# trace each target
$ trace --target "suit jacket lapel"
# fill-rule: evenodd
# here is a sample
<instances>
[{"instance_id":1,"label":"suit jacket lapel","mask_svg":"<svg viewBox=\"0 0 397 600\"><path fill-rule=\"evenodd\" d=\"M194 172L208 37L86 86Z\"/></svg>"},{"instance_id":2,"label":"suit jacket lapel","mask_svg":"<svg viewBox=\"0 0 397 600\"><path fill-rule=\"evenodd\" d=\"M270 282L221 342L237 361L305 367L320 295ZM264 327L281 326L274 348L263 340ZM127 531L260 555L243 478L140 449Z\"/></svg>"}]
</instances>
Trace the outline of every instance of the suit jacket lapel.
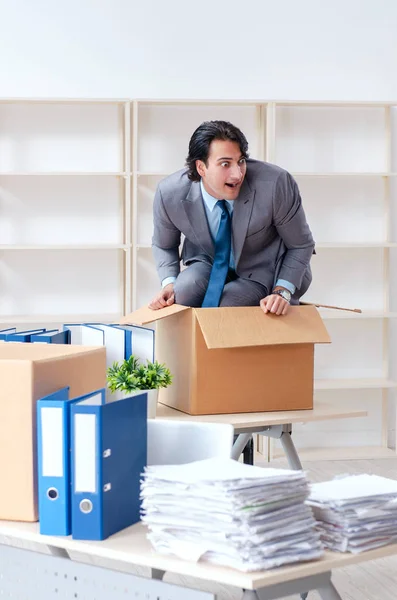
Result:
<instances>
[{"instance_id":1,"label":"suit jacket lapel","mask_svg":"<svg viewBox=\"0 0 397 600\"><path fill-rule=\"evenodd\" d=\"M251 189L246 179L245 179L238 197L234 202L233 210L232 227L233 250L235 263L237 267L239 261L245 240L249 222L252 213L255 191Z\"/></svg>"},{"instance_id":2,"label":"suit jacket lapel","mask_svg":"<svg viewBox=\"0 0 397 600\"><path fill-rule=\"evenodd\" d=\"M208 256L214 257L215 248L209 228L206 215L199 183L194 182L191 187L187 196L182 202L185 211L198 244Z\"/></svg>"}]
</instances>

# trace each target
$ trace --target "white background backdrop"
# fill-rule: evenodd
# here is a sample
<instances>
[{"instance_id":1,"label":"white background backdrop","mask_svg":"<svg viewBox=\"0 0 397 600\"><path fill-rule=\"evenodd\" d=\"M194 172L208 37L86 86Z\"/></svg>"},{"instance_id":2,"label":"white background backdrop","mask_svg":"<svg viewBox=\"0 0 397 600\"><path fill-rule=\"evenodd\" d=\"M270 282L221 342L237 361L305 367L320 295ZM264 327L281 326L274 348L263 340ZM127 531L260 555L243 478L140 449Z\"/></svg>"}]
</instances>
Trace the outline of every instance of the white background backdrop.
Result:
<instances>
[{"instance_id":1,"label":"white background backdrop","mask_svg":"<svg viewBox=\"0 0 397 600\"><path fill-rule=\"evenodd\" d=\"M0 0L0 96L43 97L230 98L256 99L397 100L397 2L393 0L258 0L201 0L194 2L178 0Z\"/></svg>"},{"instance_id":2,"label":"white background backdrop","mask_svg":"<svg viewBox=\"0 0 397 600\"><path fill-rule=\"evenodd\" d=\"M317 0L257 0L235 1L203 0L195 3L184 0L67 0L0 0L0 98L173 98L322 100L397 101L397 2L393 0L335 0L331 3ZM366 394L357 391L357 405L364 403ZM392 375L396 378L395 355L392 351ZM347 422L340 427L354 427ZM391 420L390 433L395 428ZM326 428L335 428L331 422ZM344 326L336 322L333 327Z\"/></svg>"}]
</instances>

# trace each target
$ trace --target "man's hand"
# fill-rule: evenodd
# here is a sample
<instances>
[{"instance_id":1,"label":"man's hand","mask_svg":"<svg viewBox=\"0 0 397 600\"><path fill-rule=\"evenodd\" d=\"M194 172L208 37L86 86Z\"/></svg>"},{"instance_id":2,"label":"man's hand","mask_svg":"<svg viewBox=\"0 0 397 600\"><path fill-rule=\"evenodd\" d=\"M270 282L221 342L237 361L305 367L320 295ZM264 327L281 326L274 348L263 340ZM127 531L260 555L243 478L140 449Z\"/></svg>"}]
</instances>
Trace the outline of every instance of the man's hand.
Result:
<instances>
[{"instance_id":1,"label":"man's hand","mask_svg":"<svg viewBox=\"0 0 397 600\"><path fill-rule=\"evenodd\" d=\"M260 302L260 306L264 313L268 313L269 312L278 315L284 315L288 313L289 303L283 298L277 294L271 294L264 298Z\"/></svg>"},{"instance_id":2,"label":"man's hand","mask_svg":"<svg viewBox=\"0 0 397 600\"><path fill-rule=\"evenodd\" d=\"M156 310L172 305L175 301L174 290L174 284L170 283L161 290L152 300L149 305L149 309Z\"/></svg>"}]
</instances>

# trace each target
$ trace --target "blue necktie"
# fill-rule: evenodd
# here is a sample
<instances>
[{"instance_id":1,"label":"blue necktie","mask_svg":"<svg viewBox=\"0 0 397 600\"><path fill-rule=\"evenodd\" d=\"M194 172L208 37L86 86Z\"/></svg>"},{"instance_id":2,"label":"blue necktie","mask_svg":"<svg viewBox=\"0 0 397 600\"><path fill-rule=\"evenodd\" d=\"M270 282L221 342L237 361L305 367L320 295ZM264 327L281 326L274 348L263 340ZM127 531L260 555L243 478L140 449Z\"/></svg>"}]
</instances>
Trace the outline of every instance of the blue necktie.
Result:
<instances>
[{"instance_id":1,"label":"blue necktie","mask_svg":"<svg viewBox=\"0 0 397 600\"><path fill-rule=\"evenodd\" d=\"M220 207L222 211L221 219L215 241L215 255L206 293L201 307L215 307L219 306L220 301L228 272L229 266L231 247L231 220L229 212L227 208L225 200L220 200L215 204Z\"/></svg>"}]
</instances>

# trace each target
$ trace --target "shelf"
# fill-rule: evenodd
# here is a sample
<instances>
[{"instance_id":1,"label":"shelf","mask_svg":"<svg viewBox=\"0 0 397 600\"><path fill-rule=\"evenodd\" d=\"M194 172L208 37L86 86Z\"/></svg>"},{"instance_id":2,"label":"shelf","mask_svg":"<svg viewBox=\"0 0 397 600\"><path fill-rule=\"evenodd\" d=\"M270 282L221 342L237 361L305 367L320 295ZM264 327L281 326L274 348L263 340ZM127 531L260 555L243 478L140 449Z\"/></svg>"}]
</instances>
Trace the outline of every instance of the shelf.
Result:
<instances>
[{"instance_id":1,"label":"shelf","mask_svg":"<svg viewBox=\"0 0 397 600\"><path fill-rule=\"evenodd\" d=\"M397 172L317 172L295 172L291 171L291 175L295 178L300 177L319 177L323 178L342 177L393 177L397 176ZM172 173L170 172L152 172L138 171L134 174L139 177L145 176L149 176L166 177ZM181 166L182 171L183 166Z\"/></svg>"},{"instance_id":2,"label":"shelf","mask_svg":"<svg viewBox=\"0 0 397 600\"><path fill-rule=\"evenodd\" d=\"M139 171L135 173L136 176L141 177L147 176L154 177L166 177L170 175L172 173L170 172L145 172Z\"/></svg>"},{"instance_id":3,"label":"shelf","mask_svg":"<svg viewBox=\"0 0 397 600\"><path fill-rule=\"evenodd\" d=\"M371 248L393 248L397 247L397 242L386 242L358 242L354 243L342 242L330 242L316 243L315 248L317 249L333 249L344 248L348 249Z\"/></svg>"},{"instance_id":4,"label":"shelf","mask_svg":"<svg viewBox=\"0 0 397 600\"><path fill-rule=\"evenodd\" d=\"M357 446L353 447L332 447L310 448L298 450L299 457L304 467L305 462L313 461L330 460L334 461L341 460L390 459L397 459L397 454L395 450L389 448L378 446ZM277 448L273 454L273 458L278 459L286 457L281 449Z\"/></svg>"},{"instance_id":5,"label":"shelf","mask_svg":"<svg viewBox=\"0 0 397 600\"><path fill-rule=\"evenodd\" d=\"M361 108L359 107L370 108L379 108L391 106L397 106L397 101L371 101L339 100L320 100L300 100L268 99L259 98L250 100L238 99L201 99L203 100L184 98L180 99L176 98L158 99L143 98L136 101L138 105L142 104L159 105L173 104L178 105L182 104L192 105L190 104L199 105L208 104L210 105L225 104L249 106L256 105L266 105L270 103L280 106L315 107L324 107Z\"/></svg>"},{"instance_id":6,"label":"shelf","mask_svg":"<svg viewBox=\"0 0 397 600\"><path fill-rule=\"evenodd\" d=\"M92 171L88 172L80 171L50 171L46 172L0 172L0 177L17 177L34 176L32 177L41 176L85 176L118 177L122 177L127 176L127 172L112 172Z\"/></svg>"},{"instance_id":7,"label":"shelf","mask_svg":"<svg viewBox=\"0 0 397 600\"><path fill-rule=\"evenodd\" d=\"M153 106L158 105L195 105L199 106L206 105L215 106L219 105L232 106L250 106L265 105L269 103L269 100L249 100L235 99L237 100L229 99L205 99L201 100L193 99L146 99L137 100L138 107L141 105L149 105Z\"/></svg>"},{"instance_id":8,"label":"shelf","mask_svg":"<svg viewBox=\"0 0 397 600\"><path fill-rule=\"evenodd\" d=\"M330 177L393 177L397 176L396 172L339 172L296 172L290 171L293 177Z\"/></svg>"},{"instance_id":9,"label":"shelf","mask_svg":"<svg viewBox=\"0 0 397 600\"><path fill-rule=\"evenodd\" d=\"M17 251L40 250L109 250L122 249L126 250L130 248L131 244L69 244L65 244L63 245L0 245L0 251Z\"/></svg>"},{"instance_id":10,"label":"shelf","mask_svg":"<svg viewBox=\"0 0 397 600\"><path fill-rule=\"evenodd\" d=\"M300 101L286 100L269 100L261 102L270 102L274 103L278 106L296 106L319 107L353 108L379 108L391 106L397 106L397 101L348 101L316 101L304 100Z\"/></svg>"},{"instance_id":11,"label":"shelf","mask_svg":"<svg viewBox=\"0 0 397 600\"><path fill-rule=\"evenodd\" d=\"M356 313L351 311L343 310L322 309L318 309L321 316L323 320L334 319L382 319L397 318L397 312L370 311L365 310L361 313Z\"/></svg>"},{"instance_id":12,"label":"shelf","mask_svg":"<svg viewBox=\"0 0 397 600\"><path fill-rule=\"evenodd\" d=\"M12 325L28 323L35 323L39 324L52 323L99 323L97 322L104 323L114 323L118 321L122 313L113 313L107 314L101 313L103 314L62 314L56 315L52 314L42 315L5 315L0 316L0 328L6 328L1 325Z\"/></svg>"},{"instance_id":13,"label":"shelf","mask_svg":"<svg viewBox=\"0 0 397 600\"><path fill-rule=\"evenodd\" d=\"M11 103L24 104L63 104L91 104L89 103L98 104L122 104L130 102L130 99L126 98L116 98L112 99L100 98L58 98L54 99L44 98L0 98L0 104L7 104Z\"/></svg>"},{"instance_id":14,"label":"shelf","mask_svg":"<svg viewBox=\"0 0 397 600\"><path fill-rule=\"evenodd\" d=\"M318 249L349 249L372 248L397 248L397 242L359 242L355 243L341 242L340 243L334 242L326 242L322 243L316 243L315 248ZM138 244L136 248L149 248L152 246L149 244Z\"/></svg>"},{"instance_id":15,"label":"shelf","mask_svg":"<svg viewBox=\"0 0 397 600\"><path fill-rule=\"evenodd\" d=\"M360 389L386 389L397 388L397 382L391 380L379 378L359 378L355 379L315 379L314 384L314 391L337 390Z\"/></svg>"}]
</instances>

